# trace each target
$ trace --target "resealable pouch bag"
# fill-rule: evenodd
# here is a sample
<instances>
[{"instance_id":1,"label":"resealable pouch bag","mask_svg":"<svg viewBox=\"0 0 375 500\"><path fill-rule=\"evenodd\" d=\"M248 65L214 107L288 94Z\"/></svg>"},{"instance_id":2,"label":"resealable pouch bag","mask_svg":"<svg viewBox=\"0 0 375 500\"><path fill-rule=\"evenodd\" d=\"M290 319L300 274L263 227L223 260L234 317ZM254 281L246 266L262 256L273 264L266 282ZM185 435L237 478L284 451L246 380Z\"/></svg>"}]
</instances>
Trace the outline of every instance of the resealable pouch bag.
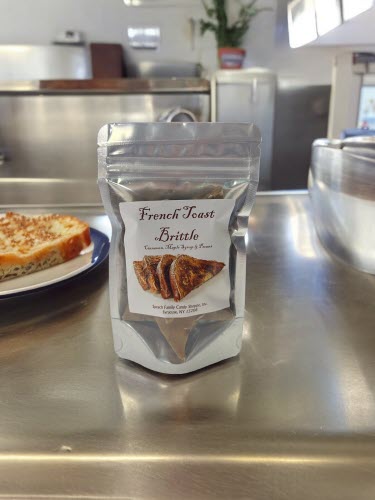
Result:
<instances>
[{"instance_id":1,"label":"resealable pouch bag","mask_svg":"<svg viewBox=\"0 0 375 500\"><path fill-rule=\"evenodd\" d=\"M162 373L181 374L196 370L238 354L241 347L245 301L246 249L249 214L254 201L259 178L260 132L253 124L202 123L134 123L130 124L108 124L101 128L98 137L98 169L99 185L104 206L112 225L112 235L110 255L110 301L115 350L118 356Z\"/></svg>"}]
</instances>

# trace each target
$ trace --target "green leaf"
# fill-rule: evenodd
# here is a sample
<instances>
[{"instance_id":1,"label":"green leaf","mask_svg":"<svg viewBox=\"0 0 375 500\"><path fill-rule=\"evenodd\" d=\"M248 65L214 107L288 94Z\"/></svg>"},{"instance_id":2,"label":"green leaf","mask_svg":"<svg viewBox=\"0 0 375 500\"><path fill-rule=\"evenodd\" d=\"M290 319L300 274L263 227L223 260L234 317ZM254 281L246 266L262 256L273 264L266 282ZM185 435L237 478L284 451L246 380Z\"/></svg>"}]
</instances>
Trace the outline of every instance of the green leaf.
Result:
<instances>
[{"instance_id":1,"label":"green leaf","mask_svg":"<svg viewBox=\"0 0 375 500\"><path fill-rule=\"evenodd\" d=\"M244 37L250 26L252 19L261 12L266 11L270 11L273 9L266 7L260 8L256 7L257 0L253 0L247 4L242 4L239 10L238 18L232 25L228 25L227 10L227 5L226 0L209 0L210 4L208 5L205 0L201 0L207 16L211 19L216 19L216 24L210 21L204 20L200 20L200 29L202 35L208 31L214 32L219 47L229 46L238 47L242 44Z\"/></svg>"},{"instance_id":2,"label":"green leaf","mask_svg":"<svg viewBox=\"0 0 375 500\"><path fill-rule=\"evenodd\" d=\"M215 9L211 7L208 7L205 1L202 1L202 3L208 17L212 18L215 14Z\"/></svg>"},{"instance_id":3,"label":"green leaf","mask_svg":"<svg viewBox=\"0 0 375 500\"><path fill-rule=\"evenodd\" d=\"M215 33L216 35L217 27L214 23L208 21L200 20L200 29L201 35L204 35L207 31L211 31Z\"/></svg>"}]
</instances>

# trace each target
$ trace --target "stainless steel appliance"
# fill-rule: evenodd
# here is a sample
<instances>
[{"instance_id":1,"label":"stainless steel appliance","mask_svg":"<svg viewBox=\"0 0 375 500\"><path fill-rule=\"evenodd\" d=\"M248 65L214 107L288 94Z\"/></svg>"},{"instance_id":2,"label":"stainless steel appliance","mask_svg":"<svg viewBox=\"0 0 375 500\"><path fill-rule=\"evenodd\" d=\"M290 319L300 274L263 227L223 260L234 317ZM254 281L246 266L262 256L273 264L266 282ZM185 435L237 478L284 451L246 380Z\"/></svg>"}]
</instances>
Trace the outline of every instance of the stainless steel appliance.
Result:
<instances>
[{"instance_id":1,"label":"stainless steel appliance","mask_svg":"<svg viewBox=\"0 0 375 500\"><path fill-rule=\"evenodd\" d=\"M197 63L193 62L169 61L158 61L143 60L139 61L127 62L127 73L130 77L143 78L187 78L200 77L202 72L202 67Z\"/></svg>"},{"instance_id":2,"label":"stainless steel appliance","mask_svg":"<svg viewBox=\"0 0 375 500\"><path fill-rule=\"evenodd\" d=\"M98 131L105 122L142 122L157 121L161 119L209 121L210 111L209 82L200 79L162 80L138 80L130 79L124 82L122 90L88 90L47 90L33 89L24 92L13 85L12 91L0 91L0 173L0 203L23 203L20 187L23 178L27 179L30 190L26 200L30 203L38 201L47 203L62 199L61 188L71 202L93 203L101 200L96 186L97 168L96 139ZM82 179L92 180L93 189L78 188ZM63 180L76 181L76 186L70 186ZM31 193L38 194L38 198L31 199ZM49 179L48 189L44 179Z\"/></svg>"},{"instance_id":3,"label":"stainless steel appliance","mask_svg":"<svg viewBox=\"0 0 375 500\"><path fill-rule=\"evenodd\" d=\"M326 136L328 119L331 86L327 85L312 85L286 78L279 78L276 96L272 169L272 189L276 190L291 189L306 189L308 175L311 159L311 145L316 138Z\"/></svg>"},{"instance_id":4,"label":"stainless steel appliance","mask_svg":"<svg viewBox=\"0 0 375 500\"><path fill-rule=\"evenodd\" d=\"M15 81L53 79L80 79L91 78L91 60L89 50L84 46L39 45L0 45L0 81Z\"/></svg>"},{"instance_id":5,"label":"stainless steel appliance","mask_svg":"<svg viewBox=\"0 0 375 500\"><path fill-rule=\"evenodd\" d=\"M215 73L212 79L211 87L212 121L227 122L253 122L261 129L262 139L260 172L259 189L271 188L271 171L273 140L275 95L276 89L276 74L264 68L252 68L243 70L221 70Z\"/></svg>"},{"instance_id":6,"label":"stainless steel appliance","mask_svg":"<svg viewBox=\"0 0 375 500\"><path fill-rule=\"evenodd\" d=\"M321 241L325 247L337 257L361 270L375 274L375 137L356 137L341 141L322 139L315 141L313 145L309 187L316 229Z\"/></svg>"}]
</instances>

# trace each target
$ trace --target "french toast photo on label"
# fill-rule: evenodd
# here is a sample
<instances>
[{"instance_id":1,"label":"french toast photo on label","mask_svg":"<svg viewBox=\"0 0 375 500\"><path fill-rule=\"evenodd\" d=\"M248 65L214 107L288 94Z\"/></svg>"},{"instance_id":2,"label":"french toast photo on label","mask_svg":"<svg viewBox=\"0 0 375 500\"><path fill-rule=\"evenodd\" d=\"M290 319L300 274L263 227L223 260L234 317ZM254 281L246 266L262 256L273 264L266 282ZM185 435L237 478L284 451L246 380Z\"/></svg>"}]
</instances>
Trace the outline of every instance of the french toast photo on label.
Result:
<instances>
[{"instance_id":1,"label":"french toast photo on label","mask_svg":"<svg viewBox=\"0 0 375 500\"><path fill-rule=\"evenodd\" d=\"M229 304L230 289L229 266L229 252L231 243L228 227L234 204L232 199L213 200L175 200L120 203L120 211L125 227L124 243L126 259L127 285L129 308L131 312L169 318L176 318L203 314L227 308Z\"/></svg>"}]
</instances>

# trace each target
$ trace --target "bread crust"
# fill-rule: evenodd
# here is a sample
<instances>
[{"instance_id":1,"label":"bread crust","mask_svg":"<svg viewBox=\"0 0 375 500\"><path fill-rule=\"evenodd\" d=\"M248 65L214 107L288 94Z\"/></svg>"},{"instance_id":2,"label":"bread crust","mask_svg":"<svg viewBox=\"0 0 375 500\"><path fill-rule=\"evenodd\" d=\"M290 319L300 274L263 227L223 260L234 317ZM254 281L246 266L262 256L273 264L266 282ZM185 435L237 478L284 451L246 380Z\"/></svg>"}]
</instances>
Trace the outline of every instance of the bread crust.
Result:
<instances>
[{"instance_id":1,"label":"bread crust","mask_svg":"<svg viewBox=\"0 0 375 500\"><path fill-rule=\"evenodd\" d=\"M5 216L0 218L0 281L26 274L58 264L72 259L79 255L81 251L89 246L91 242L89 225L73 216L52 214L28 217L20 214L9 212Z\"/></svg>"}]
</instances>

